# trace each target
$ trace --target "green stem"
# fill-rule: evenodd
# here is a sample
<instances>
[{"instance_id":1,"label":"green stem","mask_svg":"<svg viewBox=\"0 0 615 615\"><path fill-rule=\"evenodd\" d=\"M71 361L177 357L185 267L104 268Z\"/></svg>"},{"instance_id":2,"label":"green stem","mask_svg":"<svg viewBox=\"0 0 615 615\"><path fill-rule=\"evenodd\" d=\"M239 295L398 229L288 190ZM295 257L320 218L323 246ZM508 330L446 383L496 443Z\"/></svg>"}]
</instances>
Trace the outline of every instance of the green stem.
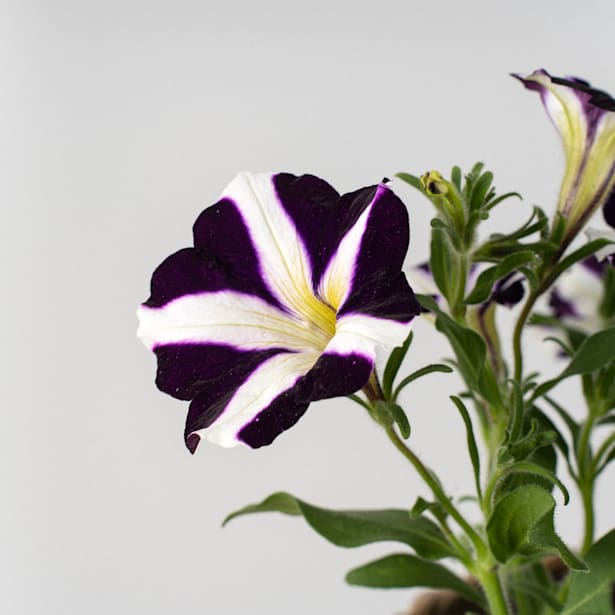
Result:
<instances>
[{"instance_id":1,"label":"green stem","mask_svg":"<svg viewBox=\"0 0 615 615\"><path fill-rule=\"evenodd\" d=\"M496 570L486 570L477 573L477 578L481 585L487 599L490 615L508 615L509 611L504 593Z\"/></svg>"},{"instance_id":2,"label":"green stem","mask_svg":"<svg viewBox=\"0 0 615 615\"><path fill-rule=\"evenodd\" d=\"M595 519L593 495L593 481L581 488L581 492L583 504L584 518L584 535L581 550L581 555L584 555L589 550L593 543Z\"/></svg>"},{"instance_id":3,"label":"green stem","mask_svg":"<svg viewBox=\"0 0 615 615\"><path fill-rule=\"evenodd\" d=\"M596 414L590 406L589 416L583 426L579 439L577 451L578 487L581 494L584 514L584 531L581 555L587 552L593 543L594 533L595 517L593 495L595 478L593 466L594 462L590 444L590 438L595 419Z\"/></svg>"},{"instance_id":4,"label":"green stem","mask_svg":"<svg viewBox=\"0 0 615 615\"><path fill-rule=\"evenodd\" d=\"M514 376L515 379L520 383L523 372L522 337L523 329L534 305L541 293L540 286L537 290L530 294L516 323L513 335Z\"/></svg>"},{"instance_id":5,"label":"green stem","mask_svg":"<svg viewBox=\"0 0 615 615\"><path fill-rule=\"evenodd\" d=\"M427 468L411 449L401 440L392 426L388 426L385 430L389 438L398 450L408 459L422 479L427 484L438 501L464 531L473 544L479 557L483 557L487 551L486 546L482 539L469 523L452 503L450 499L444 492L442 488L438 482Z\"/></svg>"}]
</instances>

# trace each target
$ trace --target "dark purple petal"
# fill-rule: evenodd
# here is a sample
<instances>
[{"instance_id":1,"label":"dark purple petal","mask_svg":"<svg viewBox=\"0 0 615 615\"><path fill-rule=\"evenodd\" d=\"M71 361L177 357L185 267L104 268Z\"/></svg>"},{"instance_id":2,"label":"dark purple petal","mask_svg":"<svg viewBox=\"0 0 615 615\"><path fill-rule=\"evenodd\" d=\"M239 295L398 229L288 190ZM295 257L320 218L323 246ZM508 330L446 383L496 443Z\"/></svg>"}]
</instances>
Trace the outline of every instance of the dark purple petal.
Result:
<instances>
[{"instance_id":1,"label":"dark purple petal","mask_svg":"<svg viewBox=\"0 0 615 615\"><path fill-rule=\"evenodd\" d=\"M615 189L613 189L607 198L605 202L602 210L604 218L608 225L615 229Z\"/></svg>"},{"instance_id":2,"label":"dark purple petal","mask_svg":"<svg viewBox=\"0 0 615 615\"><path fill-rule=\"evenodd\" d=\"M173 344L158 347L154 349L158 362L156 384L160 390L178 399L190 400L197 396L202 389L223 385L235 390L237 382L241 383L253 370L270 357L285 351L282 349L273 349L260 351L252 350L243 350L229 346L213 344Z\"/></svg>"},{"instance_id":3,"label":"dark purple petal","mask_svg":"<svg viewBox=\"0 0 615 615\"><path fill-rule=\"evenodd\" d=\"M309 372L291 389L281 394L265 409L239 432L238 438L253 448L270 444L278 435L296 423L306 410L311 401L348 395L357 391L367 383L373 368L372 360L362 355L353 353L349 355L323 354Z\"/></svg>"},{"instance_id":4,"label":"dark purple petal","mask_svg":"<svg viewBox=\"0 0 615 615\"><path fill-rule=\"evenodd\" d=\"M144 305L151 307L160 307L174 299L187 294L225 290L234 290L258 296L274 305L279 306L261 277L259 261L245 225L235 205L226 198L202 212L193 227L195 248L185 248L168 257L154 272L151 283L151 295Z\"/></svg>"},{"instance_id":5,"label":"dark purple petal","mask_svg":"<svg viewBox=\"0 0 615 615\"><path fill-rule=\"evenodd\" d=\"M295 396L301 401L313 401L348 395L362 388L367 382L373 369L373 363L371 359L357 353L342 355L335 353L325 353L318 360L313 367L297 385Z\"/></svg>"},{"instance_id":6,"label":"dark purple petal","mask_svg":"<svg viewBox=\"0 0 615 615\"><path fill-rule=\"evenodd\" d=\"M519 278L518 274L512 273L507 276L499 280L494 286L491 298L491 300L508 307L512 307L518 303L523 299L525 292L522 280Z\"/></svg>"},{"instance_id":7,"label":"dark purple petal","mask_svg":"<svg viewBox=\"0 0 615 615\"><path fill-rule=\"evenodd\" d=\"M608 93L591 87L588 82L574 77L561 78L551 76L546 70L540 69L527 78L517 74L511 75L523 83L527 89L537 91L540 95L544 105L548 108L546 100L549 95L548 87L532 78L533 75L539 74L545 77L553 84L570 89L580 104L587 124L587 132L586 139L589 144L594 138L600 119L607 113L615 111L615 101Z\"/></svg>"},{"instance_id":8,"label":"dark purple petal","mask_svg":"<svg viewBox=\"0 0 615 615\"><path fill-rule=\"evenodd\" d=\"M549 305L552 309L553 316L558 319L561 319L567 317L578 318L578 313L572 301L569 300L562 296L559 290L556 287L551 293L549 300Z\"/></svg>"},{"instance_id":9,"label":"dark purple petal","mask_svg":"<svg viewBox=\"0 0 615 615\"><path fill-rule=\"evenodd\" d=\"M293 426L305 412L310 402L297 402L294 396L294 390L292 389L277 397L272 403L251 422L241 429L237 437L253 449L270 444L279 434Z\"/></svg>"},{"instance_id":10,"label":"dark purple petal","mask_svg":"<svg viewBox=\"0 0 615 615\"><path fill-rule=\"evenodd\" d=\"M599 261L594 255L585 259L580 263L585 269L587 271L599 278L602 278L606 265L606 261Z\"/></svg>"},{"instance_id":11,"label":"dark purple petal","mask_svg":"<svg viewBox=\"0 0 615 615\"><path fill-rule=\"evenodd\" d=\"M550 76L551 80L555 84L567 86L586 95L589 103L598 108L607 111L615 111L615 101L607 92L592 87L588 82L574 77L562 78Z\"/></svg>"},{"instance_id":12,"label":"dark purple petal","mask_svg":"<svg viewBox=\"0 0 615 615\"><path fill-rule=\"evenodd\" d=\"M283 349L263 351L244 351L226 346L204 345L175 345L156 348L158 363L157 385L163 391L177 398L191 401L185 427L185 439L188 447L193 453L199 441L190 435L209 426L222 414L226 406L237 390L261 364L271 357L284 351Z\"/></svg>"},{"instance_id":13,"label":"dark purple petal","mask_svg":"<svg viewBox=\"0 0 615 615\"><path fill-rule=\"evenodd\" d=\"M293 221L302 240L307 249L312 267L312 280L314 288L318 288L318 283L330 259L343 237L356 222L376 194L376 186L361 189L355 192L340 196L329 184L312 175L296 176L286 173L274 176L274 186L280 202Z\"/></svg>"},{"instance_id":14,"label":"dark purple petal","mask_svg":"<svg viewBox=\"0 0 615 615\"><path fill-rule=\"evenodd\" d=\"M350 313L364 313L383 318L407 322L420 312L420 307L403 273L400 272L409 242L409 228L406 208L394 193L380 186L369 216L359 251L350 293L338 312L340 316Z\"/></svg>"}]
</instances>

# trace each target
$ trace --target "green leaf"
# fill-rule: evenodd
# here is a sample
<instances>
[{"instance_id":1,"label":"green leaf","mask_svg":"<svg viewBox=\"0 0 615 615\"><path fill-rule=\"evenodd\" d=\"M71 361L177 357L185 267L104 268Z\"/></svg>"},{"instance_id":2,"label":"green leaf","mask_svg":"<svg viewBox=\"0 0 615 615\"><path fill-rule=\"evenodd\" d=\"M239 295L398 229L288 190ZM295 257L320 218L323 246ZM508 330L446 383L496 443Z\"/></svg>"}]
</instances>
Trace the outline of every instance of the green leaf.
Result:
<instances>
[{"instance_id":1,"label":"green leaf","mask_svg":"<svg viewBox=\"0 0 615 615\"><path fill-rule=\"evenodd\" d=\"M248 514L263 512L278 512L290 515L301 515L302 513L297 500L290 494L283 492L278 492L269 496L260 503L248 505L240 509L229 514L224 520L222 524L224 526L234 518Z\"/></svg>"},{"instance_id":2,"label":"green leaf","mask_svg":"<svg viewBox=\"0 0 615 615\"><path fill-rule=\"evenodd\" d=\"M441 311L436 318L436 328L446 335L455 353L459 369L465 381L472 390L477 391L488 401L495 405L501 405L501 400L498 388L491 369L486 363L486 349L484 340L474 331L457 323Z\"/></svg>"},{"instance_id":3,"label":"green leaf","mask_svg":"<svg viewBox=\"0 0 615 615\"><path fill-rule=\"evenodd\" d=\"M575 421L572 417L569 412L565 410L562 406L549 396L544 395L544 400L555 410L566 425L572 437L572 440L576 440L578 438L580 431L580 424Z\"/></svg>"},{"instance_id":4,"label":"green leaf","mask_svg":"<svg viewBox=\"0 0 615 615\"><path fill-rule=\"evenodd\" d=\"M594 334L584 339L566 368L556 377L543 383L535 389L533 399L542 396L564 379L572 376L590 373L601 368L615 360L615 327L611 327Z\"/></svg>"},{"instance_id":5,"label":"green leaf","mask_svg":"<svg viewBox=\"0 0 615 615\"><path fill-rule=\"evenodd\" d=\"M523 425L525 414L523 395L520 384L517 381L511 380L512 394L512 410L508 427L508 441L515 442L520 437Z\"/></svg>"},{"instance_id":6,"label":"green leaf","mask_svg":"<svg viewBox=\"0 0 615 615\"><path fill-rule=\"evenodd\" d=\"M561 375L563 379L571 376L593 372L603 367L615 359L615 326L598 332L586 338L579 348L568 366Z\"/></svg>"},{"instance_id":7,"label":"green leaf","mask_svg":"<svg viewBox=\"0 0 615 615\"><path fill-rule=\"evenodd\" d=\"M544 412L534 405L531 409L531 414L536 417L541 424L544 430L552 431L555 436L554 443L561 452L563 457L568 460L569 450L568 444L558 428Z\"/></svg>"},{"instance_id":8,"label":"green leaf","mask_svg":"<svg viewBox=\"0 0 615 615\"><path fill-rule=\"evenodd\" d=\"M493 173L488 171L481 175L478 179L473 187L473 188L470 200L470 205L471 209L477 209L482 206L488 193L493 181Z\"/></svg>"},{"instance_id":9,"label":"green leaf","mask_svg":"<svg viewBox=\"0 0 615 615\"><path fill-rule=\"evenodd\" d=\"M400 392L409 384L415 380L431 373L452 373L453 369L446 365L442 364L430 364L412 373L401 381L395 390L392 397L395 402Z\"/></svg>"},{"instance_id":10,"label":"green leaf","mask_svg":"<svg viewBox=\"0 0 615 615\"><path fill-rule=\"evenodd\" d=\"M386 399L391 399L391 395L394 382L403 361L412 342L413 334L411 331L409 335L401 346L395 348L392 352L386 364L383 375L382 386L384 394Z\"/></svg>"},{"instance_id":11,"label":"green leaf","mask_svg":"<svg viewBox=\"0 0 615 615\"><path fill-rule=\"evenodd\" d=\"M615 314L615 267L606 267L603 274L603 294L599 309L600 314L604 320L611 320Z\"/></svg>"},{"instance_id":12,"label":"green leaf","mask_svg":"<svg viewBox=\"0 0 615 615\"><path fill-rule=\"evenodd\" d=\"M482 499L482 492L480 480L480 459L471 419L468 411L462 401L457 396L450 396L450 397L460 413L464 422L466 429L466 433L467 445L473 468L476 490L479 499Z\"/></svg>"},{"instance_id":13,"label":"green leaf","mask_svg":"<svg viewBox=\"0 0 615 615\"><path fill-rule=\"evenodd\" d=\"M440 522L445 522L448 516L447 512L444 508L441 503L426 500L422 497L418 496L409 513L412 518L419 518L424 512L428 511Z\"/></svg>"},{"instance_id":14,"label":"green leaf","mask_svg":"<svg viewBox=\"0 0 615 615\"><path fill-rule=\"evenodd\" d=\"M316 507L287 493L280 492L272 495L259 504L250 505L231 514L225 519L224 524L236 517L247 514L275 511L293 515L302 515L311 527L323 537L337 546L346 547L356 547L376 542L387 541L395 541L407 544L423 557L438 559L444 557L456 557L456 553L435 523L425 517L412 518L406 510L395 509L379 510L333 510Z\"/></svg>"},{"instance_id":15,"label":"green leaf","mask_svg":"<svg viewBox=\"0 0 615 615\"><path fill-rule=\"evenodd\" d=\"M421 183L420 178L417 177L408 173L400 172L401 173L396 173L395 177L399 178L424 194L424 191Z\"/></svg>"},{"instance_id":16,"label":"green leaf","mask_svg":"<svg viewBox=\"0 0 615 615\"><path fill-rule=\"evenodd\" d=\"M539 486L530 484L518 488L501 498L497 503L487 525L487 536L493 553L499 562L504 563L515 555L528 555L556 552L571 569L586 570L586 565L570 551L555 532L553 524L555 501L551 494Z\"/></svg>"},{"instance_id":17,"label":"green leaf","mask_svg":"<svg viewBox=\"0 0 615 615\"><path fill-rule=\"evenodd\" d=\"M346 579L349 584L377 588L394 588L417 587L445 588L450 589L479 605L484 602L480 593L446 568L438 564L405 554L393 554L352 570L347 574Z\"/></svg>"},{"instance_id":18,"label":"green leaf","mask_svg":"<svg viewBox=\"0 0 615 615\"><path fill-rule=\"evenodd\" d=\"M462 173L460 166L453 166L451 173L451 182L454 184L458 191L461 191Z\"/></svg>"},{"instance_id":19,"label":"green leaf","mask_svg":"<svg viewBox=\"0 0 615 615\"><path fill-rule=\"evenodd\" d=\"M474 287L465 300L465 304L476 304L485 302L489 297L496 281L503 278L512 272L517 270L522 266L536 261L536 257L533 252L527 251L519 251L504 258L501 263L482 272L479 276Z\"/></svg>"},{"instance_id":20,"label":"green leaf","mask_svg":"<svg viewBox=\"0 0 615 615\"><path fill-rule=\"evenodd\" d=\"M488 211L492 209L496 206L509 198L516 197L522 200L522 196L516 192L509 192L499 196L495 198L492 197L487 200L485 204L487 205Z\"/></svg>"},{"instance_id":21,"label":"green leaf","mask_svg":"<svg viewBox=\"0 0 615 615\"><path fill-rule=\"evenodd\" d=\"M486 348L483 339L474 331L457 323L449 316L442 312L432 298L424 295L416 295L421 304L436 315L436 328L447 337L455 353L459 370L469 387L475 391L480 391L486 399L492 403L499 404L501 401L497 392L484 385L481 379L485 367L486 357Z\"/></svg>"},{"instance_id":22,"label":"green leaf","mask_svg":"<svg viewBox=\"0 0 615 615\"><path fill-rule=\"evenodd\" d=\"M570 587L566 601L561 615L613 615L613 610L611 604L612 583L615 582L615 530L612 530L594 544L585 556L586 561L589 567L589 573L575 572L571 573Z\"/></svg>"},{"instance_id":23,"label":"green leaf","mask_svg":"<svg viewBox=\"0 0 615 615\"><path fill-rule=\"evenodd\" d=\"M530 612L541 612L540 607L546 603L556 613L560 612L562 605L555 596L550 593L546 588L532 581L523 579L524 580L514 580L511 584L515 591L516 599L524 598L527 602L527 596L531 597L535 606Z\"/></svg>"},{"instance_id":24,"label":"green leaf","mask_svg":"<svg viewBox=\"0 0 615 615\"><path fill-rule=\"evenodd\" d=\"M516 462L505 468L502 474L502 479L512 474L528 474L545 479L545 480L559 488L563 495L564 499L564 505L568 505L570 498L569 493L564 484L558 479L556 475L545 468L535 463L527 461L519 461L521 462Z\"/></svg>"},{"instance_id":25,"label":"green leaf","mask_svg":"<svg viewBox=\"0 0 615 615\"><path fill-rule=\"evenodd\" d=\"M442 228L432 228L429 266L435 283L442 296L450 302L452 298L453 288L453 283L451 279L451 274L454 270L453 255L453 248L450 242L448 233Z\"/></svg>"},{"instance_id":26,"label":"green leaf","mask_svg":"<svg viewBox=\"0 0 615 615\"><path fill-rule=\"evenodd\" d=\"M558 277L561 273L569 268L576 263L594 254L602 248L612 243L611 241L603 238L599 239L596 239L585 244L583 246L572 253L565 258L558 264L553 273L553 277Z\"/></svg>"}]
</instances>

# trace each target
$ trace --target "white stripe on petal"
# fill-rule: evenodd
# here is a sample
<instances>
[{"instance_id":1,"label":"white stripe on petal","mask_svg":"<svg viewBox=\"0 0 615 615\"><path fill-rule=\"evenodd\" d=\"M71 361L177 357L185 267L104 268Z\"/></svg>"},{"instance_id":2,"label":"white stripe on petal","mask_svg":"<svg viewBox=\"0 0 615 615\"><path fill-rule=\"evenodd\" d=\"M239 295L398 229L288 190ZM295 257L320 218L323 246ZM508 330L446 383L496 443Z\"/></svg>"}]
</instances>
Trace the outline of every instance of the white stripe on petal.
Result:
<instances>
[{"instance_id":1,"label":"white stripe on petal","mask_svg":"<svg viewBox=\"0 0 615 615\"><path fill-rule=\"evenodd\" d=\"M351 290L357 259L360 251L362 240L373 205L373 200L343 238L328 265L322 277L318 291L320 296L336 310L342 306ZM374 200L380 195L379 187Z\"/></svg>"},{"instance_id":2,"label":"white stripe on petal","mask_svg":"<svg viewBox=\"0 0 615 615\"><path fill-rule=\"evenodd\" d=\"M325 349L325 353L335 353L345 355L352 353L359 353L371 359L379 364L384 357L388 357L393 348L401 345L410 333L411 327L411 321L406 323L355 313L341 317L338 321L336 334L331 340Z\"/></svg>"},{"instance_id":3,"label":"white stripe on petal","mask_svg":"<svg viewBox=\"0 0 615 615\"><path fill-rule=\"evenodd\" d=\"M250 423L280 395L294 386L300 378L312 368L320 354L316 352L303 352L301 353L276 355L260 365L236 392L216 422L206 429L194 432L200 436L218 445L225 447L233 447L240 443L238 435L242 428Z\"/></svg>"},{"instance_id":4,"label":"white stripe on petal","mask_svg":"<svg viewBox=\"0 0 615 615\"><path fill-rule=\"evenodd\" d=\"M281 303L294 312L317 324L325 331L333 335L335 321L333 312L315 297L312 287L312 269L307 251L292 220L281 204L275 190L272 174L258 174L240 173L228 185L221 198L230 198L242 214L260 260L263 278L268 286Z\"/></svg>"},{"instance_id":5,"label":"white stripe on petal","mask_svg":"<svg viewBox=\"0 0 615 615\"><path fill-rule=\"evenodd\" d=\"M286 313L257 297L234 291L220 291L182 296L160 308L138 307L139 326L137 334L148 348L152 349L158 346L179 343L204 343L227 344L246 350L259 349L282 348L293 350L322 350L330 339L317 326Z\"/></svg>"}]
</instances>

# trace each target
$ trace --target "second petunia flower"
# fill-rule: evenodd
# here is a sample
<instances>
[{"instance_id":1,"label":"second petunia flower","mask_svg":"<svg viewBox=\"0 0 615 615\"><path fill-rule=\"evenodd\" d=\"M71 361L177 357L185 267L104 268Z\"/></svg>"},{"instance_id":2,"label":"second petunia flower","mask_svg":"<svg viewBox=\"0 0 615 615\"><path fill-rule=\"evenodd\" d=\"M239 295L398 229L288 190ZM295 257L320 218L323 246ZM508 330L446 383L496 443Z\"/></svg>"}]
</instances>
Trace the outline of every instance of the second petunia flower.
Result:
<instances>
[{"instance_id":1,"label":"second petunia flower","mask_svg":"<svg viewBox=\"0 0 615 615\"><path fill-rule=\"evenodd\" d=\"M166 259L153 274L149 299L139 309L139 337L158 356L157 385L161 390L177 398L190 401L185 431L185 443L193 453L202 437L224 447L243 443L255 448L267 444L301 417L311 401L350 394L365 386L379 358L384 358L409 335L411 321L420 309L401 269L409 241L408 217L404 205L384 183L340 196L328 183L312 175L240 173L228 186L217 203L202 212L193 227L194 247L183 249Z\"/></svg>"},{"instance_id":2,"label":"second petunia flower","mask_svg":"<svg viewBox=\"0 0 615 615\"><path fill-rule=\"evenodd\" d=\"M615 198L615 100L606 92L593 88L585 81L574 77L560 78L549 75L546 71L541 69L527 76L513 75L529 89L538 92L550 118L562 137L566 159L566 169L560 192L558 209L567 222L563 242L566 246L578 233L595 211Z\"/></svg>"}]
</instances>

